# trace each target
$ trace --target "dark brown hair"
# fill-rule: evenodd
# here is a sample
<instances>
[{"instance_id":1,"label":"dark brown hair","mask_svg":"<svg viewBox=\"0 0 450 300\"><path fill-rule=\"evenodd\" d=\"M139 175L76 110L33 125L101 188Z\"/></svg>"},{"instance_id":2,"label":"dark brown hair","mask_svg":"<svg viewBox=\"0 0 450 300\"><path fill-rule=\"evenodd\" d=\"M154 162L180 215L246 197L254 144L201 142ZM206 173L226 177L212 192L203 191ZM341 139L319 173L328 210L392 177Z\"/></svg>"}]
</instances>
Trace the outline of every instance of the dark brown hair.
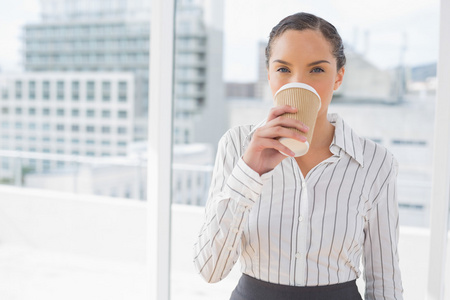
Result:
<instances>
[{"instance_id":1,"label":"dark brown hair","mask_svg":"<svg viewBox=\"0 0 450 300\"><path fill-rule=\"evenodd\" d=\"M271 54L271 49L273 42L287 30L298 30L300 31L308 29L320 31L325 38L332 45L332 53L337 62L337 70L339 70L345 65L346 61L342 39L334 26L326 20L311 14L301 12L289 16L280 21L271 31L266 49L265 48L266 63L267 69L269 66L269 61Z\"/></svg>"}]
</instances>

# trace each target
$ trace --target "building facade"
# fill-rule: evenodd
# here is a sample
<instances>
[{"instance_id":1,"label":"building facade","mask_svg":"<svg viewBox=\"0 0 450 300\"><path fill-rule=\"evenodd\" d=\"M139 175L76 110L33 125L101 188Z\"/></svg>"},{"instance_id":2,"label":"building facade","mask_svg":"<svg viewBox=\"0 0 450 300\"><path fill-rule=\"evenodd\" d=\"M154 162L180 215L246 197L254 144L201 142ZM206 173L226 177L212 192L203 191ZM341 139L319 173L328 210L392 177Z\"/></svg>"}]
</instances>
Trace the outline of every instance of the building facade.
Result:
<instances>
[{"instance_id":1,"label":"building facade","mask_svg":"<svg viewBox=\"0 0 450 300\"><path fill-rule=\"evenodd\" d=\"M60 73L50 72L40 73L28 72L21 74L0 75L1 105L1 123L0 127L1 149L43 153L90 156L125 156L127 147L132 141L134 102L134 75L130 73L104 73L96 72L74 73L68 72ZM65 162L28 160L25 165L37 171L44 171L54 168L61 168L65 166ZM3 158L2 172L7 174L12 171L12 166Z\"/></svg>"}]
</instances>

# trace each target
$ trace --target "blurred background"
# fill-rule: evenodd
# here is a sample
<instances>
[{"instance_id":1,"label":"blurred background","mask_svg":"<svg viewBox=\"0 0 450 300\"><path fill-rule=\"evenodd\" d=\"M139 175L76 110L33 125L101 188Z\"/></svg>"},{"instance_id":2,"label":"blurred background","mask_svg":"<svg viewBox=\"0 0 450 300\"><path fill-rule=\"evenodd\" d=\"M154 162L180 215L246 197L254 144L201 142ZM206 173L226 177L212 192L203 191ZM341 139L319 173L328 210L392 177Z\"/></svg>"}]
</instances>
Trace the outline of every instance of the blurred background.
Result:
<instances>
[{"instance_id":1,"label":"blurred background","mask_svg":"<svg viewBox=\"0 0 450 300\"><path fill-rule=\"evenodd\" d=\"M147 153L149 76L151 0L17 0L0 12L0 280L0 299L146 299L146 201L156 201L147 197ZM239 265L222 283L207 285L194 271L191 256L191 248L201 224L218 142L227 129L238 125L258 123L265 118L273 104L267 80L264 52L270 30L285 16L301 11L317 14L336 26L344 41L347 61L344 83L335 94L329 110L340 114L359 134L389 148L399 161L398 192L400 211L400 254L406 299L423 299L426 287L432 171L433 137L439 33L439 0L390 1L339 1L287 0L282 3L266 0L177 0L175 12L175 41L173 99L160 99L174 104L172 156L172 230L166 229L172 240L171 299L228 299L239 277Z\"/></svg>"}]
</instances>

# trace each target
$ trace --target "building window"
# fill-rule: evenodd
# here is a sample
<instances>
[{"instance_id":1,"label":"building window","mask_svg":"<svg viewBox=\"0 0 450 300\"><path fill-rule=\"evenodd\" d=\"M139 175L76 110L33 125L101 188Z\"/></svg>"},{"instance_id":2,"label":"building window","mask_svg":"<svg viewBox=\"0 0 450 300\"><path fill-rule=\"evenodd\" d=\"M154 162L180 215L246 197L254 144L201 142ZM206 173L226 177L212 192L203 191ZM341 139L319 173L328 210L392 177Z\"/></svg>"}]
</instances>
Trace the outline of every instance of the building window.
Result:
<instances>
[{"instance_id":1,"label":"building window","mask_svg":"<svg viewBox=\"0 0 450 300\"><path fill-rule=\"evenodd\" d=\"M22 108L18 107L16 107L15 112L16 115L21 115L22 113Z\"/></svg>"},{"instance_id":2,"label":"building window","mask_svg":"<svg viewBox=\"0 0 450 300\"><path fill-rule=\"evenodd\" d=\"M116 144L121 147L126 147L127 146L127 142L123 141L120 141Z\"/></svg>"},{"instance_id":3,"label":"building window","mask_svg":"<svg viewBox=\"0 0 450 300\"><path fill-rule=\"evenodd\" d=\"M118 127L117 133L120 134L126 134L127 132L127 128L125 127Z\"/></svg>"},{"instance_id":4,"label":"building window","mask_svg":"<svg viewBox=\"0 0 450 300\"><path fill-rule=\"evenodd\" d=\"M102 126L101 131L102 129L102 133L107 134L111 133L110 132L110 127L108 126Z\"/></svg>"},{"instance_id":5,"label":"building window","mask_svg":"<svg viewBox=\"0 0 450 300\"><path fill-rule=\"evenodd\" d=\"M109 146L111 144L110 141L104 140L100 143L105 146Z\"/></svg>"},{"instance_id":6,"label":"building window","mask_svg":"<svg viewBox=\"0 0 450 300\"><path fill-rule=\"evenodd\" d=\"M91 81L89 81L87 82L86 97L87 101L94 101L95 97L95 82Z\"/></svg>"},{"instance_id":7,"label":"building window","mask_svg":"<svg viewBox=\"0 0 450 300\"><path fill-rule=\"evenodd\" d=\"M73 81L72 84L72 100L74 101L78 101L79 99L79 82L77 81Z\"/></svg>"},{"instance_id":8,"label":"building window","mask_svg":"<svg viewBox=\"0 0 450 300\"><path fill-rule=\"evenodd\" d=\"M2 123L2 129L8 129L9 127L9 123L4 121Z\"/></svg>"},{"instance_id":9,"label":"building window","mask_svg":"<svg viewBox=\"0 0 450 300\"><path fill-rule=\"evenodd\" d=\"M127 118L127 112L125 111L118 111L118 118L125 119Z\"/></svg>"},{"instance_id":10,"label":"building window","mask_svg":"<svg viewBox=\"0 0 450 300\"><path fill-rule=\"evenodd\" d=\"M79 110L77 109L72 109L72 113L71 111L72 117L78 117L79 115Z\"/></svg>"},{"instance_id":11,"label":"building window","mask_svg":"<svg viewBox=\"0 0 450 300\"><path fill-rule=\"evenodd\" d=\"M79 155L79 151L77 150L72 150L71 153L73 155Z\"/></svg>"},{"instance_id":12,"label":"building window","mask_svg":"<svg viewBox=\"0 0 450 300\"><path fill-rule=\"evenodd\" d=\"M110 118L110 111L108 110L102 110L102 117L105 118Z\"/></svg>"},{"instance_id":13,"label":"building window","mask_svg":"<svg viewBox=\"0 0 450 300\"><path fill-rule=\"evenodd\" d=\"M62 81L58 81L57 84L57 100L60 101L64 100L64 82Z\"/></svg>"},{"instance_id":14,"label":"building window","mask_svg":"<svg viewBox=\"0 0 450 300\"><path fill-rule=\"evenodd\" d=\"M94 117L95 117L95 110L90 109L86 111L86 116L91 118Z\"/></svg>"},{"instance_id":15,"label":"building window","mask_svg":"<svg viewBox=\"0 0 450 300\"><path fill-rule=\"evenodd\" d=\"M48 81L44 81L42 85L42 96L43 100L49 100L50 98L50 82Z\"/></svg>"},{"instance_id":16,"label":"building window","mask_svg":"<svg viewBox=\"0 0 450 300\"><path fill-rule=\"evenodd\" d=\"M2 114L4 115L8 115L9 111L9 108L7 107L2 107Z\"/></svg>"},{"instance_id":17,"label":"building window","mask_svg":"<svg viewBox=\"0 0 450 300\"><path fill-rule=\"evenodd\" d=\"M111 84L112 83L106 81L102 82L102 100L105 101L110 101L111 99Z\"/></svg>"},{"instance_id":18,"label":"building window","mask_svg":"<svg viewBox=\"0 0 450 300\"><path fill-rule=\"evenodd\" d=\"M64 112L65 114L64 110L65 109L57 109L57 116L64 116Z\"/></svg>"},{"instance_id":19,"label":"building window","mask_svg":"<svg viewBox=\"0 0 450 300\"><path fill-rule=\"evenodd\" d=\"M6 98L7 100L9 96L8 94L8 90L7 88L3 88L2 91L2 99L6 100Z\"/></svg>"},{"instance_id":20,"label":"building window","mask_svg":"<svg viewBox=\"0 0 450 300\"><path fill-rule=\"evenodd\" d=\"M42 129L45 131L49 131L50 129L50 124L49 123L46 123L42 124Z\"/></svg>"},{"instance_id":21,"label":"building window","mask_svg":"<svg viewBox=\"0 0 450 300\"><path fill-rule=\"evenodd\" d=\"M79 139L74 138L74 139L71 140L72 144L79 144Z\"/></svg>"},{"instance_id":22,"label":"building window","mask_svg":"<svg viewBox=\"0 0 450 300\"><path fill-rule=\"evenodd\" d=\"M20 122L16 122L15 124L15 128L18 129L22 129L22 123Z\"/></svg>"},{"instance_id":23,"label":"building window","mask_svg":"<svg viewBox=\"0 0 450 300\"><path fill-rule=\"evenodd\" d=\"M19 100L20 99L22 99L22 82L20 81L16 81L15 84L15 98Z\"/></svg>"},{"instance_id":24,"label":"building window","mask_svg":"<svg viewBox=\"0 0 450 300\"><path fill-rule=\"evenodd\" d=\"M45 107L42 111L42 113L45 117L46 116L50 115L50 109L46 108Z\"/></svg>"},{"instance_id":25,"label":"building window","mask_svg":"<svg viewBox=\"0 0 450 300\"><path fill-rule=\"evenodd\" d=\"M64 131L64 124L57 124L56 128L58 132L59 131Z\"/></svg>"},{"instance_id":26,"label":"building window","mask_svg":"<svg viewBox=\"0 0 450 300\"><path fill-rule=\"evenodd\" d=\"M57 143L65 143L65 139L63 138L57 138L56 142L57 140Z\"/></svg>"},{"instance_id":27,"label":"building window","mask_svg":"<svg viewBox=\"0 0 450 300\"><path fill-rule=\"evenodd\" d=\"M90 132L91 133L95 132L95 127L90 125L86 126L86 132Z\"/></svg>"},{"instance_id":28,"label":"building window","mask_svg":"<svg viewBox=\"0 0 450 300\"><path fill-rule=\"evenodd\" d=\"M29 123L28 125L28 129L31 130L35 130L36 128L36 124L34 123Z\"/></svg>"},{"instance_id":29,"label":"building window","mask_svg":"<svg viewBox=\"0 0 450 300\"><path fill-rule=\"evenodd\" d=\"M72 132L79 132L79 125L72 125L71 128Z\"/></svg>"},{"instance_id":30,"label":"building window","mask_svg":"<svg viewBox=\"0 0 450 300\"><path fill-rule=\"evenodd\" d=\"M127 100L127 82L119 82L118 89L118 98L119 102L126 102Z\"/></svg>"},{"instance_id":31,"label":"building window","mask_svg":"<svg viewBox=\"0 0 450 300\"><path fill-rule=\"evenodd\" d=\"M30 100L34 100L36 98L36 94L35 92L36 86L35 81L29 81L29 92L28 90L29 94L29 98Z\"/></svg>"},{"instance_id":32,"label":"building window","mask_svg":"<svg viewBox=\"0 0 450 300\"><path fill-rule=\"evenodd\" d=\"M87 151L86 154L88 156L95 156L95 153L92 151Z\"/></svg>"},{"instance_id":33,"label":"building window","mask_svg":"<svg viewBox=\"0 0 450 300\"><path fill-rule=\"evenodd\" d=\"M29 108L29 115L36 115L36 109L34 108Z\"/></svg>"},{"instance_id":34,"label":"building window","mask_svg":"<svg viewBox=\"0 0 450 300\"><path fill-rule=\"evenodd\" d=\"M46 136L42 138L42 141L45 142L50 142L50 137Z\"/></svg>"},{"instance_id":35,"label":"building window","mask_svg":"<svg viewBox=\"0 0 450 300\"><path fill-rule=\"evenodd\" d=\"M94 145L95 143L95 141L93 140L86 140L86 144L90 145Z\"/></svg>"}]
</instances>

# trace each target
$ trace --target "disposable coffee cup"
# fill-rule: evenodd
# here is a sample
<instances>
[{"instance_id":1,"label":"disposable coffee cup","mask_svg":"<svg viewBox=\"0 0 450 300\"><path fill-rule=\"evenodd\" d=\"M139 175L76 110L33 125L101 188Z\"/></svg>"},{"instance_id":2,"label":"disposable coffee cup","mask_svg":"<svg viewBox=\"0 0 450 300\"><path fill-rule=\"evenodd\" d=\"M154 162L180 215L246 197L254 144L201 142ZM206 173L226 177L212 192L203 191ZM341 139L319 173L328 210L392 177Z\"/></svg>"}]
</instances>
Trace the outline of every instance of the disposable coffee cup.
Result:
<instances>
[{"instance_id":1,"label":"disposable coffee cup","mask_svg":"<svg viewBox=\"0 0 450 300\"><path fill-rule=\"evenodd\" d=\"M305 133L293 128L290 128L306 137L307 141L303 142L290 138L280 138L279 141L295 153L295 158L304 155L308 152L310 144L312 139L317 116L321 106L321 100L319 95L313 87L303 83L288 83L280 88L276 93L274 97L275 106L288 105L298 108L296 113L285 113L283 116L295 119L300 121L304 124L309 127L309 131ZM280 151L284 155L288 156L288 155Z\"/></svg>"}]
</instances>

